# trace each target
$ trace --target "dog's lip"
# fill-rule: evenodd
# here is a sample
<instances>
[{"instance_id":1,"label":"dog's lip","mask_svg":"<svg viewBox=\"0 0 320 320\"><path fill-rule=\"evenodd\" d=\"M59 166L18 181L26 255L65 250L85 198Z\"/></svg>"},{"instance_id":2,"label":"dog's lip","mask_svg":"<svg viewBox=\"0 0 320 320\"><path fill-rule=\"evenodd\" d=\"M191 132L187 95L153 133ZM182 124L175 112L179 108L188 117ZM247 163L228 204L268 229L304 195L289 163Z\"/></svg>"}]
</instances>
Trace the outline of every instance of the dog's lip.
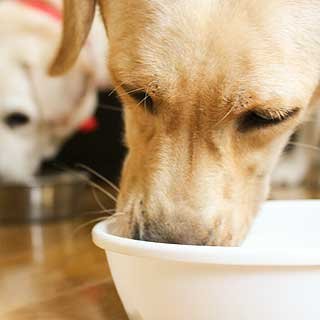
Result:
<instances>
[{"instance_id":1,"label":"dog's lip","mask_svg":"<svg viewBox=\"0 0 320 320\"><path fill-rule=\"evenodd\" d=\"M112 219L98 224L93 228L93 240L96 245L109 252L139 257L150 258L180 262L223 265L272 266L320 266L320 251L318 247L281 247L275 245L268 247L245 246L243 247L218 247L187 245L167 244L142 241L119 237L112 234L111 231L116 220ZM277 215L280 211L291 215L293 212L287 212L288 207L294 209L315 211L320 209L320 201L271 201L264 205L269 212L274 210Z\"/></svg>"}]
</instances>

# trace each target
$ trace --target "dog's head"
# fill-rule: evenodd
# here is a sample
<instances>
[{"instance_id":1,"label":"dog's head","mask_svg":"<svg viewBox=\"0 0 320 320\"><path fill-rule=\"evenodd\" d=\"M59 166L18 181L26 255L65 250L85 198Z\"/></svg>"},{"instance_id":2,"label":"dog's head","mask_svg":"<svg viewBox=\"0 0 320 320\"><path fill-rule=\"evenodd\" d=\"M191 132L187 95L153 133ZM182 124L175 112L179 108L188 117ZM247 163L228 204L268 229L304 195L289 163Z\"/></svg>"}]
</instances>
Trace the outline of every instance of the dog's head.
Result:
<instances>
[{"instance_id":1,"label":"dog's head","mask_svg":"<svg viewBox=\"0 0 320 320\"><path fill-rule=\"evenodd\" d=\"M304 48L304 27L312 33L310 25L298 28L295 16L299 16L302 8L292 2L278 1L235 1L134 0L130 1L112 0L100 0L99 4L105 21L110 43L110 60L109 65L115 85L122 99L125 109L126 141L129 151L123 169L120 195L118 201L118 210L127 213L125 231L128 236L146 240L178 243L220 245L236 245L243 239L251 222L267 193L271 171L292 131L301 120L319 79L319 68L315 69L315 49ZM65 34L59 57L53 67L53 72L58 73L72 65L88 32L93 15L95 1L66 0L65 5Z\"/></svg>"},{"instance_id":2,"label":"dog's head","mask_svg":"<svg viewBox=\"0 0 320 320\"><path fill-rule=\"evenodd\" d=\"M68 74L54 79L47 74L47 70L59 42L62 24L43 13L21 5L15 1L3 1L0 5L0 39L1 43L0 52L0 180L19 181L26 180L33 176L38 169L42 161L55 155L61 145L93 112L95 107L96 93L95 73L89 51L85 50L72 70Z\"/></svg>"}]
</instances>

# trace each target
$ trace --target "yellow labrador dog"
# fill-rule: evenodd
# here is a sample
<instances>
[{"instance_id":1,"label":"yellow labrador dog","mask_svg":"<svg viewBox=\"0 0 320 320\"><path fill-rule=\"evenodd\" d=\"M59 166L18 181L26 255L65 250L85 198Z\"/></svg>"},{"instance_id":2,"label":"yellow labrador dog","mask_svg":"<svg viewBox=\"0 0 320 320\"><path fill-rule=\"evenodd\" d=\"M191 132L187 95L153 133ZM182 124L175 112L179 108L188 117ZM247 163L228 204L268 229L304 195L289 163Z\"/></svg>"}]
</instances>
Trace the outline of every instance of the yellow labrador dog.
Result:
<instances>
[{"instance_id":1,"label":"yellow labrador dog","mask_svg":"<svg viewBox=\"0 0 320 320\"><path fill-rule=\"evenodd\" d=\"M123 229L126 235L143 240L190 244L234 246L239 245L245 236L262 202L267 197L271 173L290 135L317 101L320 72L320 0L125 0L66 0L64 37L60 52L51 70L52 74L61 74L73 64L89 32L97 2L100 7L108 34L110 49L109 65L115 86L122 97L125 109L126 141L129 151L123 170L118 210L127 214Z\"/></svg>"},{"instance_id":2,"label":"yellow labrador dog","mask_svg":"<svg viewBox=\"0 0 320 320\"><path fill-rule=\"evenodd\" d=\"M52 59L58 45L62 28L62 22L61 1L29 0L1 0L0 5L0 148L0 181L24 181L30 179L35 174L43 160L54 156L63 142L94 112L96 104L96 92L99 85L108 82L100 74L100 65L104 64L105 57L104 48L100 48L99 43L89 44L85 48L71 72L66 75L56 78L48 77L47 72L48 64ZM90 36L90 43L98 37L98 25ZM105 33L102 25L102 32Z\"/></svg>"}]
</instances>

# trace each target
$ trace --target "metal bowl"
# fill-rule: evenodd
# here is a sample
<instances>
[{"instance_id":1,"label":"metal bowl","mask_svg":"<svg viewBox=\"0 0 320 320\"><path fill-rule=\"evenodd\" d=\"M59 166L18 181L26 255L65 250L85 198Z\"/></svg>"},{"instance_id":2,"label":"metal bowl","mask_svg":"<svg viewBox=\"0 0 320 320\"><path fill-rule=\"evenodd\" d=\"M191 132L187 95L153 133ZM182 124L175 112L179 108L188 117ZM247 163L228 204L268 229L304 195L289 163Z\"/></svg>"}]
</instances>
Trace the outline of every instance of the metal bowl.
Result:
<instances>
[{"instance_id":1,"label":"metal bowl","mask_svg":"<svg viewBox=\"0 0 320 320\"><path fill-rule=\"evenodd\" d=\"M24 184L16 184L8 183L0 184L0 223L24 222L54 220L74 216L81 212L87 188L87 176L82 173L61 173L37 177Z\"/></svg>"}]
</instances>

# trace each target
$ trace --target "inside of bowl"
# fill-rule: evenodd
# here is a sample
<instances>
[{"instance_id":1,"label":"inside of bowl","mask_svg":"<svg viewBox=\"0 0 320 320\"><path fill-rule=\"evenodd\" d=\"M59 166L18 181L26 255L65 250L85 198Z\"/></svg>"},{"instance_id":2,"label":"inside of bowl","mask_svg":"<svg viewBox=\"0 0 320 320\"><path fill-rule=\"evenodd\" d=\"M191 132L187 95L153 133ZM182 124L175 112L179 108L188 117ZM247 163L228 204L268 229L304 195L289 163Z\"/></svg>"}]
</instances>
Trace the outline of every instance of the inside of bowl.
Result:
<instances>
[{"instance_id":1,"label":"inside of bowl","mask_svg":"<svg viewBox=\"0 0 320 320\"><path fill-rule=\"evenodd\" d=\"M320 201L287 201L279 202L271 202L266 204L258 215L254 224L246 239L242 245L243 247L260 248L320 248Z\"/></svg>"}]
</instances>

